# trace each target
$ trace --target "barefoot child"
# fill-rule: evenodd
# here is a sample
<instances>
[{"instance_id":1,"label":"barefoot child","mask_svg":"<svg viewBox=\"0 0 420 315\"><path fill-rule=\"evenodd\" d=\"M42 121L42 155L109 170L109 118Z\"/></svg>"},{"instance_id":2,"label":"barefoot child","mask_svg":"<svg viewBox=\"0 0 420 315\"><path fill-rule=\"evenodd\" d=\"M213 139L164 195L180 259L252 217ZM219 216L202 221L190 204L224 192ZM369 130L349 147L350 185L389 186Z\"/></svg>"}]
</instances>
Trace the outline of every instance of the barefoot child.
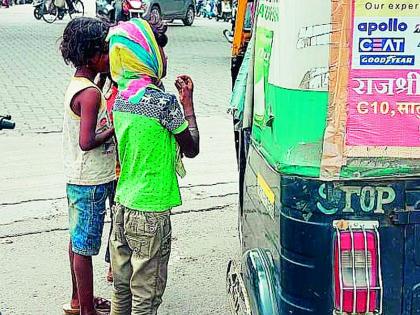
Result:
<instances>
[{"instance_id":1,"label":"barefoot child","mask_svg":"<svg viewBox=\"0 0 420 315\"><path fill-rule=\"evenodd\" d=\"M113 141L114 131L109 121L106 108L106 102L99 88L93 83L96 75L109 72L108 47L105 41L109 27L102 21L91 18L79 18L71 21L64 31L60 49L65 62L74 66L76 71L70 83L65 96L63 135L63 146L65 173L67 180L67 196L69 208L70 241L69 252L73 289L70 305L64 306L64 314L77 314L86 315L103 314L104 309L109 311L109 302L99 298L94 299L93 290L93 277L92 256L99 253L106 209L106 201L112 192L115 178L115 145Z\"/></svg>"}]
</instances>

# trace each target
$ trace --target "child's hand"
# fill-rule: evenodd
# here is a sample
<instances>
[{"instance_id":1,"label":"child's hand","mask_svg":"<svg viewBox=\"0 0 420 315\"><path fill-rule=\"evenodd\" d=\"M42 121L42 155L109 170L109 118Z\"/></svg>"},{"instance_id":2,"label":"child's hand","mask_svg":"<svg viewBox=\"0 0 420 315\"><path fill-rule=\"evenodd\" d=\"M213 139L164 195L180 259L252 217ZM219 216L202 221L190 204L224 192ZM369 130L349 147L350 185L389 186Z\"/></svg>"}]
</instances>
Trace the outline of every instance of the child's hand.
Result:
<instances>
[{"instance_id":1,"label":"child's hand","mask_svg":"<svg viewBox=\"0 0 420 315\"><path fill-rule=\"evenodd\" d=\"M188 111L193 110L193 95L194 85L192 80L189 76L185 75L181 75L183 76L178 76L175 82L175 85L178 90L179 94L179 98L182 105L184 109L184 111Z\"/></svg>"}]
</instances>

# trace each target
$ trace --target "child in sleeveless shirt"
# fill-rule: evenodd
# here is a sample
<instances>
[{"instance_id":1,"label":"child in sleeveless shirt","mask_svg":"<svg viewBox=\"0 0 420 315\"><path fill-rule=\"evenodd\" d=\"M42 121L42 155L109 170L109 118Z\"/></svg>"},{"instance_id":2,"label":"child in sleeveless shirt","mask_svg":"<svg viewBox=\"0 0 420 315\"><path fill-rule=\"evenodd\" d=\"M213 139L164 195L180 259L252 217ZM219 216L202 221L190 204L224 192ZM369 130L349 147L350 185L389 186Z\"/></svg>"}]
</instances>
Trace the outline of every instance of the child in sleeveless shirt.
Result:
<instances>
[{"instance_id":1,"label":"child in sleeveless shirt","mask_svg":"<svg viewBox=\"0 0 420 315\"><path fill-rule=\"evenodd\" d=\"M63 306L64 314L77 314L86 315L103 314L109 312L110 304L107 300L93 297L93 277L92 256L99 253L106 209L106 201L114 191L115 171L115 144L113 139L114 131L108 117L105 98L98 86L94 84L95 77L99 74L109 72L108 47L106 40L109 26L102 21L92 18L79 18L71 21L66 28L60 45L60 49L65 62L74 66L76 70L67 90L65 98L63 133L63 146L65 173L67 180L67 195L69 211L70 238L69 253L73 290L70 304Z\"/></svg>"}]
</instances>

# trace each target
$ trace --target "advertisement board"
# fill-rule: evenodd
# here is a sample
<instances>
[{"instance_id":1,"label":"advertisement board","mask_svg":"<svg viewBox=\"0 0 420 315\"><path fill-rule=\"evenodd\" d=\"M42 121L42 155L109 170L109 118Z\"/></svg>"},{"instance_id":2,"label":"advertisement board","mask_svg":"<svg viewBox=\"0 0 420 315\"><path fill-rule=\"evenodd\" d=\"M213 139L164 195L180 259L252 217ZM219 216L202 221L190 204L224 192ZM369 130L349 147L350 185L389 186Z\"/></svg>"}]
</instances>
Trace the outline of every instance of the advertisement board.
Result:
<instances>
[{"instance_id":1,"label":"advertisement board","mask_svg":"<svg viewBox=\"0 0 420 315\"><path fill-rule=\"evenodd\" d=\"M376 177L420 174L420 68L420 0L260 0L258 4L254 26L253 113L252 137L255 144L271 166L280 172L330 180L345 178L371 178Z\"/></svg>"},{"instance_id":2,"label":"advertisement board","mask_svg":"<svg viewBox=\"0 0 420 315\"><path fill-rule=\"evenodd\" d=\"M353 0L352 24L351 61L349 74L346 134L345 142L352 153L352 147L385 147L394 149L389 151L391 156L399 156L400 148L420 148L420 19L420 4L418 0L406 0L402 1L388 0Z\"/></svg>"}]
</instances>

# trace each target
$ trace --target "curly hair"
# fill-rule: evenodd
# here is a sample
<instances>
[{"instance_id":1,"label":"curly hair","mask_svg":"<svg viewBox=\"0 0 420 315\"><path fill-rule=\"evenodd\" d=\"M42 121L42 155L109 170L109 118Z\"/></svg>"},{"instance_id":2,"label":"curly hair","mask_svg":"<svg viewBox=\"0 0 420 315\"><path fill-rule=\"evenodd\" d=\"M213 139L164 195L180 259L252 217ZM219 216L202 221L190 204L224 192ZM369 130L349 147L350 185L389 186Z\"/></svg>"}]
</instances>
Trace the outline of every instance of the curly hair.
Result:
<instances>
[{"instance_id":1,"label":"curly hair","mask_svg":"<svg viewBox=\"0 0 420 315\"><path fill-rule=\"evenodd\" d=\"M110 25L105 22L95 18L81 17L82 18L77 18L69 22L64 31L60 45L60 50L66 64L71 64L77 68L87 65L91 59L98 53L104 53L108 51L108 44L106 40Z\"/></svg>"},{"instance_id":2,"label":"curly hair","mask_svg":"<svg viewBox=\"0 0 420 315\"><path fill-rule=\"evenodd\" d=\"M158 16L152 13L151 14L148 20L150 26L155 36L157 42L159 46L164 47L165 47L168 42L168 39L166 33L168 27L166 23Z\"/></svg>"}]
</instances>

